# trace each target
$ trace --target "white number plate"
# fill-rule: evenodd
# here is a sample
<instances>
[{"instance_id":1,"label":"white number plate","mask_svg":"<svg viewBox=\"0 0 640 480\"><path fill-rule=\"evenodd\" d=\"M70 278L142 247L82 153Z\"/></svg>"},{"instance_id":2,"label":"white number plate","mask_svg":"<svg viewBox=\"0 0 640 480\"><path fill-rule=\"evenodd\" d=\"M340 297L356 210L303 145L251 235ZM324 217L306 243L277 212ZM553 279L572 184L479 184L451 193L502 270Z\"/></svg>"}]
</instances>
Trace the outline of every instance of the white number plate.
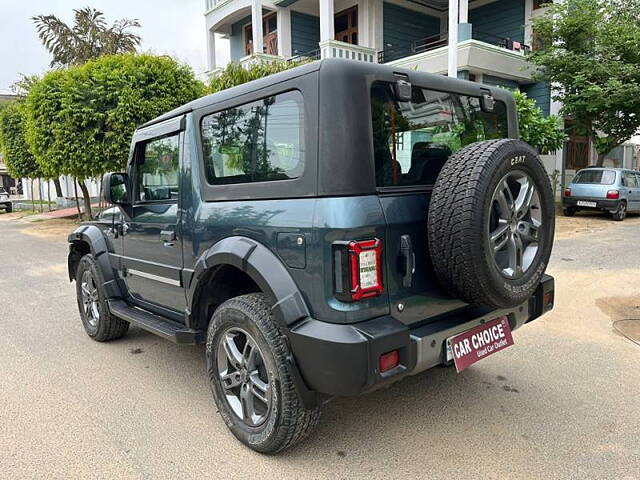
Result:
<instances>
[{"instance_id":1,"label":"white number plate","mask_svg":"<svg viewBox=\"0 0 640 480\"><path fill-rule=\"evenodd\" d=\"M597 202L587 201L577 201L577 205L579 206L588 207L595 207L597 206Z\"/></svg>"}]
</instances>

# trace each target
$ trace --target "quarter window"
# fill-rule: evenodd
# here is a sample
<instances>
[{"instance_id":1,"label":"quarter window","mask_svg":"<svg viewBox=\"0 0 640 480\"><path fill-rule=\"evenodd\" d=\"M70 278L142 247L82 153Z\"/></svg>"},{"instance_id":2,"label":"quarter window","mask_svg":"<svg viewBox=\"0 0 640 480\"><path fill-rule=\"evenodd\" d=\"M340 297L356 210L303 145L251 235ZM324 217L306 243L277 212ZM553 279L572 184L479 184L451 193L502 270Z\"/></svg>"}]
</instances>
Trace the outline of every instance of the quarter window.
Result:
<instances>
[{"instance_id":1,"label":"quarter window","mask_svg":"<svg viewBox=\"0 0 640 480\"><path fill-rule=\"evenodd\" d=\"M137 201L156 201L177 200L179 189L179 134L174 134L145 142L137 163Z\"/></svg>"},{"instance_id":2,"label":"quarter window","mask_svg":"<svg viewBox=\"0 0 640 480\"><path fill-rule=\"evenodd\" d=\"M205 173L208 182L213 185L258 182L292 179L300 176L304 168L303 127L303 115L302 94L296 90L208 115L203 118L201 128Z\"/></svg>"}]
</instances>

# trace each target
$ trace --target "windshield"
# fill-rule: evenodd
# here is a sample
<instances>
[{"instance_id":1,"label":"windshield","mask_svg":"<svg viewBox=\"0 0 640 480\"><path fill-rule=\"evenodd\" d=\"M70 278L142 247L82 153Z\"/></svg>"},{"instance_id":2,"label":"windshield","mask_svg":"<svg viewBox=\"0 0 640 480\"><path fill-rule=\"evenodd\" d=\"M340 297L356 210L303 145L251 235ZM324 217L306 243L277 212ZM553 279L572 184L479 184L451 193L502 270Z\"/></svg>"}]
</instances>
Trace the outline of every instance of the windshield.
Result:
<instances>
[{"instance_id":1,"label":"windshield","mask_svg":"<svg viewBox=\"0 0 640 480\"><path fill-rule=\"evenodd\" d=\"M429 185L434 184L440 170L451 154L463 147L477 141L508 137L508 124L505 103L496 101L494 112L489 113L481 111L479 98L446 92L442 92L413 87L411 102L399 102L395 100L390 84L377 82L372 86L372 120L377 187Z\"/></svg>"},{"instance_id":2,"label":"windshield","mask_svg":"<svg viewBox=\"0 0 640 480\"><path fill-rule=\"evenodd\" d=\"M577 184L586 184L607 185L611 185L615 183L616 176L615 171L611 170L583 170L577 174L572 183Z\"/></svg>"}]
</instances>

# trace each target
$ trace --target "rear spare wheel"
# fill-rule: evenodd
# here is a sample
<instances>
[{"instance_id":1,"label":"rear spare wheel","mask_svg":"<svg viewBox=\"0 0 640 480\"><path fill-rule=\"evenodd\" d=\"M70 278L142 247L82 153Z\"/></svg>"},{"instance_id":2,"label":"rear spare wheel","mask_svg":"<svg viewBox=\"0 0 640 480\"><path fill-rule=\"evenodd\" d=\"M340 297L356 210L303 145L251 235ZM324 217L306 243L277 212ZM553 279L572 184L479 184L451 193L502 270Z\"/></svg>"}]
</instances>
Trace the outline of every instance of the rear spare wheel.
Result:
<instances>
[{"instance_id":1,"label":"rear spare wheel","mask_svg":"<svg viewBox=\"0 0 640 480\"><path fill-rule=\"evenodd\" d=\"M441 171L434 186L428 214L428 240L430 255L438 279L451 294L475 306L494 308L510 308L523 302L534 293L548 264L552 247L555 222L555 206L549 179L537 153L527 144L519 140L503 139L473 143L452 155Z\"/></svg>"}]
</instances>

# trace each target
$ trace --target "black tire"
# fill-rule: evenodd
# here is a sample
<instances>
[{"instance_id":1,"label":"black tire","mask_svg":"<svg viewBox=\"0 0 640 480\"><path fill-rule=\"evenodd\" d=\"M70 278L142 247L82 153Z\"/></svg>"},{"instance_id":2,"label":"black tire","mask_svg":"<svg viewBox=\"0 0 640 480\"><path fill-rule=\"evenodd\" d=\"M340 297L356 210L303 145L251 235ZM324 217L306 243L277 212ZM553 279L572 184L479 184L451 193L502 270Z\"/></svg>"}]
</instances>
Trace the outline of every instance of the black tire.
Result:
<instances>
[{"instance_id":1,"label":"black tire","mask_svg":"<svg viewBox=\"0 0 640 480\"><path fill-rule=\"evenodd\" d=\"M88 336L99 342L104 342L122 337L128 331L129 323L111 314L108 307L103 290L103 276L92 255L88 254L82 257L78 265L76 273L76 285L77 301L80 314L83 325ZM83 281L90 278L93 282L91 289L95 288L95 294L91 295L94 300L87 310L84 302L85 298L83 295Z\"/></svg>"},{"instance_id":2,"label":"black tire","mask_svg":"<svg viewBox=\"0 0 640 480\"><path fill-rule=\"evenodd\" d=\"M613 220L623 222L627 215L627 204L625 201L621 201L618 206L617 210L611 214L613 215L612 216Z\"/></svg>"},{"instance_id":3,"label":"black tire","mask_svg":"<svg viewBox=\"0 0 640 480\"><path fill-rule=\"evenodd\" d=\"M577 212L576 208L574 207L568 207L563 209L563 215L567 217L574 217Z\"/></svg>"},{"instance_id":4,"label":"black tire","mask_svg":"<svg viewBox=\"0 0 640 480\"><path fill-rule=\"evenodd\" d=\"M11 213L12 211L12 204L7 204L5 209L5 213Z\"/></svg>"},{"instance_id":5,"label":"black tire","mask_svg":"<svg viewBox=\"0 0 640 480\"><path fill-rule=\"evenodd\" d=\"M474 143L453 154L441 171L435 184L429 208L428 235L430 256L438 279L449 293L475 306L491 308L511 308L524 302L534 293L547 266L551 252L555 225L555 206L550 182L537 153L528 145L518 140L504 139ZM510 197L509 220L496 225L508 230L495 241L507 239L508 259L516 258L514 269L505 269L498 265L498 258L504 258L503 251L498 249L496 254L490 244L490 232L498 232L490 223L495 219L496 212L505 202L500 203L497 198L504 200ZM521 178L534 188L535 196L528 202L527 213L531 217L519 217L517 192L511 191L525 183L514 183L512 178ZM528 226L539 222L542 227L526 230L528 240L535 233L536 240L524 247L522 242L525 237L519 229L527 218L531 219ZM526 258L528 268L518 267L518 255L522 266ZM516 245L513 250L521 253L511 256L511 245ZM531 220L534 213L538 220ZM504 272L511 270L511 277Z\"/></svg>"},{"instance_id":6,"label":"black tire","mask_svg":"<svg viewBox=\"0 0 640 480\"><path fill-rule=\"evenodd\" d=\"M308 411L301 405L296 388L289 370L287 358L291 354L286 341L270 314L271 307L264 294L253 293L233 298L225 302L216 309L209 325L206 346L206 361L207 371L214 398L222 418L235 437L250 448L262 453L273 454L288 448L304 439L318 425L320 414L320 406ZM259 425L250 425L239 417L234 411L226 397L221 378L220 368L227 372L222 363L218 359L222 341L228 339L227 332L235 332L240 330L249 334L252 340L257 345L263 361L264 373L268 377L270 406L264 413L265 420ZM245 385L243 384L237 388L241 390Z\"/></svg>"}]
</instances>

